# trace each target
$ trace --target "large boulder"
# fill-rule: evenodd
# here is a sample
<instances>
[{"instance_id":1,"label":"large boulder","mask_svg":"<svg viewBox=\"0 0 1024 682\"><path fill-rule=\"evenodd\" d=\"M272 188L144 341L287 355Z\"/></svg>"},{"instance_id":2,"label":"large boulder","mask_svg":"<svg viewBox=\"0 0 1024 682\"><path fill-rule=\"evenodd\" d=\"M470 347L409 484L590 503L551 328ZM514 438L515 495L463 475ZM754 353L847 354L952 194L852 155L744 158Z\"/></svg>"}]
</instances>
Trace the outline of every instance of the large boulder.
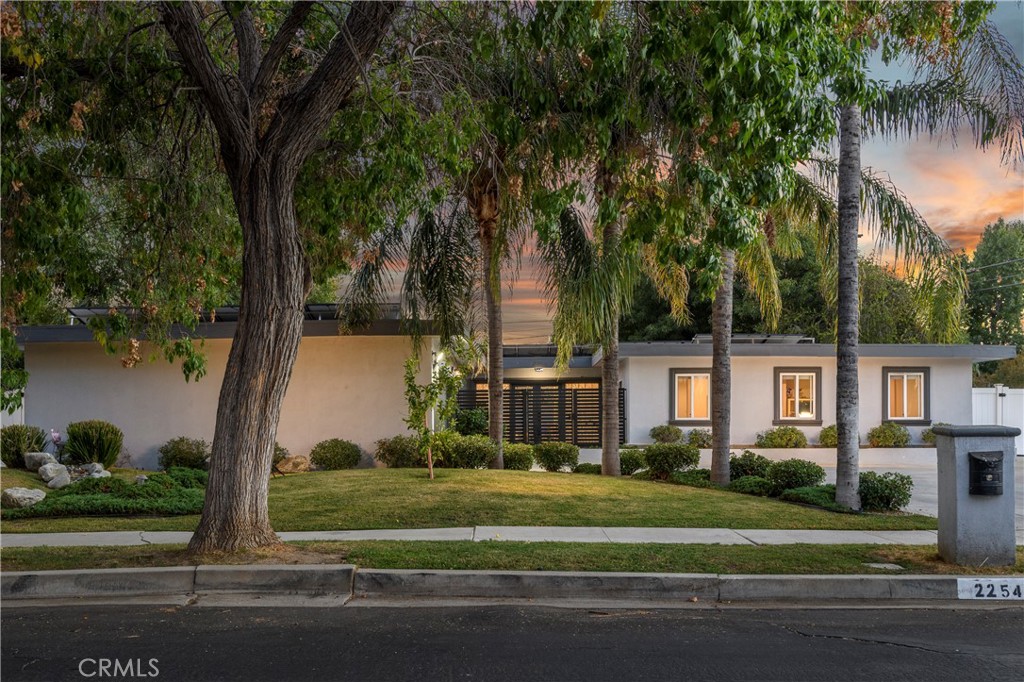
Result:
<instances>
[{"instance_id":1,"label":"large boulder","mask_svg":"<svg viewBox=\"0 0 1024 682\"><path fill-rule=\"evenodd\" d=\"M18 487L4 489L0 497L0 506L7 508L20 508L29 507L43 500L46 495L45 491Z\"/></svg>"},{"instance_id":2,"label":"large boulder","mask_svg":"<svg viewBox=\"0 0 1024 682\"><path fill-rule=\"evenodd\" d=\"M311 467L311 462L309 457L298 455L294 455L285 458L276 465L276 472L284 474L308 472Z\"/></svg>"},{"instance_id":3,"label":"large boulder","mask_svg":"<svg viewBox=\"0 0 1024 682\"><path fill-rule=\"evenodd\" d=\"M55 478L62 474L71 477L67 467L61 464L53 462L45 464L39 467L37 473L43 481L48 483Z\"/></svg>"},{"instance_id":4,"label":"large boulder","mask_svg":"<svg viewBox=\"0 0 1024 682\"><path fill-rule=\"evenodd\" d=\"M47 487L53 489L60 489L72 483L69 472L65 469L64 471L59 473L47 483Z\"/></svg>"},{"instance_id":5,"label":"large boulder","mask_svg":"<svg viewBox=\"0 0 1024 682\"><path fill-rule=\"evenodd\" d=\"M50 453L42 452L30 452L24 454L24 460L26 469L33 472L37 472L40 467L47 464L58 464L57 460Z\"/></svg>"}]
</instances>

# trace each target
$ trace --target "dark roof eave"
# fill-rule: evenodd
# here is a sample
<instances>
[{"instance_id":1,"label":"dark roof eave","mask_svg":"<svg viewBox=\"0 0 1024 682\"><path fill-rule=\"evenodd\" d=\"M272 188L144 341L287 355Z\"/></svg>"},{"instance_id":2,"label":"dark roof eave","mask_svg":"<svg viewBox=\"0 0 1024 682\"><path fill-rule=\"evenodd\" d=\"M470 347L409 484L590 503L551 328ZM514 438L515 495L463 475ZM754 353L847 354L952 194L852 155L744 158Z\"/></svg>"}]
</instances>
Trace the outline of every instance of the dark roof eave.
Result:
<instances>
[{"instance_id":1,"label":"dark roof eave","mask_svg":"<svg viewBox=\"0 0 1024 682\"><path fill-rule=\"evenodd\" d=\"M860 357L966 359L976 362L1009 359L1016 356L1016 348L1012 346L1002 346L962 344L859 344ZM695 344L688 342L628 342L619 344L619 358L638 357L711 357L713 347L709 344ZM835 357L835 346L830 344L733 344L730 354L734 357ZM602 359L599 352L594 355L593 365L598 365Z\"/></svg>"}]
</instances>

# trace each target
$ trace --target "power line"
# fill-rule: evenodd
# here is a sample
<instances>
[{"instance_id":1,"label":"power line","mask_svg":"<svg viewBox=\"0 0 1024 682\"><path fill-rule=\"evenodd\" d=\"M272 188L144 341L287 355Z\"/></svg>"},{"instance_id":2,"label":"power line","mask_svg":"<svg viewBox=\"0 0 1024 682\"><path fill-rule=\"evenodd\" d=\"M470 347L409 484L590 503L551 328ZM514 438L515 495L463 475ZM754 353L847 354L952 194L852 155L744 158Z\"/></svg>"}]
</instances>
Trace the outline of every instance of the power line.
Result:
<instances>
[{"instance_id":1,"label":"power line","mask_svg":"<svg viewBox=\"0 0 1024 682\"><path fill-rule=\"evenodd\" d=\"M994 286L972 291L971 293L979 293L987 291L1005 288L1010 287L1020 286L1024 286L1024 281L1020 282L1017 282Z\"/></svg>"},{"instance_id":2,"label":"power line","mask_svg":"<svg viewBox=\"0 0 1024 682\"><path fill-rule=\"evenodd\" d=\"M1014 263L1024 261L1024 258L1017 258L1001 262L987 265L975 268L969 268L966 272L971 273L1002 265Z\"/></svg>"}]
</instances>

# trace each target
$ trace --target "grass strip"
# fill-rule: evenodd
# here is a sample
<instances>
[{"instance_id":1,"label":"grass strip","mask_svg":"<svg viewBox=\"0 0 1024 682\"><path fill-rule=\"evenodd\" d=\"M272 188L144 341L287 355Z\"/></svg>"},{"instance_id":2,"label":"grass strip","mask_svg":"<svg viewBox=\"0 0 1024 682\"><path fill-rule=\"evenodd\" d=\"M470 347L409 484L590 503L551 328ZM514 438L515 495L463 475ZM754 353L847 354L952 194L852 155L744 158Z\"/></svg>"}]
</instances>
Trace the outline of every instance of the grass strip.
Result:
<instances>
[{"instance_id":1,"label":"grass strip","mask_svg":"<svg viewBox=\"0 0 1024 682\"><path fill-rule=\"evenodd\" d=\"M611 571L673 573L758 574L952 574L1003 575L1024 573L1024 548L1018 548L1016 566L969 568L943 563L934 546L871 545L795 545L761 546L498 542L358 541L290 543L277 548L220 555L189 556L184 545L116 547L69 547L3 548L0 552L0 567L4 571L25 571L209 564L278 564L351 563L363 568L555 571ZM866 563L893 563L903 566L903 572L868 568Z\"/></svg>"}]
</instances>

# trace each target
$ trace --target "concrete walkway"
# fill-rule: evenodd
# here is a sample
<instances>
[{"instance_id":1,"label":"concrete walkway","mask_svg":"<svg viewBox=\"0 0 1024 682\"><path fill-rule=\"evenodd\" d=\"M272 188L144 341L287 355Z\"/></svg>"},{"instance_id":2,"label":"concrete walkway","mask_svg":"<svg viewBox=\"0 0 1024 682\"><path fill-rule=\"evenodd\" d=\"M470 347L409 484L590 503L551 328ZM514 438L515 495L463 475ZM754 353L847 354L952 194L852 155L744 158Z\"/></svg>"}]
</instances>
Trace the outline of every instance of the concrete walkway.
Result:
<instances>
[{"instance_id":1,"label":"concrete walkway","mask_svg":"<svg viewBox=\"0 0 1024 682\"><path fill-rule=\"evenodd\" d=\"M699 528L586 527L477 526L456 528L279 532L282 541L345 541L370 540L459 541L579 542L592 543L623 543L763 545L808 544L884 544L933 545L937 543L937 532L932 530L899 531L821 530L776 530ZM186 532L117 531L113 532L51 533L39 534L0 534L0 547L80 546L128 546L187 543L193 534ZM1024 545L1024 533L1018 532L1017 542Z\"/></svg>"}]
</instances>

